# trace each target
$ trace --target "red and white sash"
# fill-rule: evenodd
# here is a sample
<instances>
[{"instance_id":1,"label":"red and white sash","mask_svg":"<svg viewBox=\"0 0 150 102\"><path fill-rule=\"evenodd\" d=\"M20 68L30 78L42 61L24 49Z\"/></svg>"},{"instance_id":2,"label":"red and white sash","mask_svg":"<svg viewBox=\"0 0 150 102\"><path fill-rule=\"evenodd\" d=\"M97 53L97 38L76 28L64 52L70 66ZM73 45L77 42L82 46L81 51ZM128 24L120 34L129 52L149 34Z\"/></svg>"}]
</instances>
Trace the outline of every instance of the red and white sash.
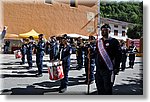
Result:
<instances>
[{"instance_id":1,"label":"red and white sash","mask_svg":"<svg viewBox=\"0 0 150 102\"><path fill-rule=\"evenodd\" d=\"M103 45L103 43L102 39L98 39L98 46L99 52L103 59L108 68L108 69L112 71L113 69L113 64L110 58Z\"/></svg>"}]
</instances>

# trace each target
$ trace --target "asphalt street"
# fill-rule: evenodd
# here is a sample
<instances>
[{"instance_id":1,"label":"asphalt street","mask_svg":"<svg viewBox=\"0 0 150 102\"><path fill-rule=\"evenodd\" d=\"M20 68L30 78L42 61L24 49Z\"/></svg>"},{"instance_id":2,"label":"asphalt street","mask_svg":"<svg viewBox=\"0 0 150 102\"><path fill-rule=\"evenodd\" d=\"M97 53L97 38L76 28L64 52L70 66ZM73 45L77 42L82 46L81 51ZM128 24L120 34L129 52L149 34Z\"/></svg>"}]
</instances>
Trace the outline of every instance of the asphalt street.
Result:
<instances>
[{"instance_id":1,"label":"asphalt street","mask_svg":"<svg viewBox=\"0 0 150 102\"><path fill-rule=\"evenodd\" d=\"M75 55L71 55L71 68L69 72L69 83L67 91L64 93L60 93L59 94L58 89L60 85L60 81L53 81L49 79L49 77L47 69L47 65L49 62L49 56L47 55L44 56L44 61L43 76L41 77L36 77L37 69L35 62L35 55L33 55L33 68L29 70L25 69L28 65L27 63L24 65L20 65L21 59L15 59L15 56L12 54L0 54L0 72L1 76L0 79L1 83L0 87L0 91L2 95L87 95L87 91L88 87L87 85L83 83L85 79L85 72L83 67L81 70L76 70L76 59ZM143 93L143 67L142 58L140 57L136 57L134 69L128 68L124 71L120 71L119 75L116 76L116 78L113 89L113 95L142 95ZM97 94L96 87L95 83L94 83L90 85L90 95L95 95ZM127 66L128 66L128 59L126 65Z\"/></svg>"}]
</instances>

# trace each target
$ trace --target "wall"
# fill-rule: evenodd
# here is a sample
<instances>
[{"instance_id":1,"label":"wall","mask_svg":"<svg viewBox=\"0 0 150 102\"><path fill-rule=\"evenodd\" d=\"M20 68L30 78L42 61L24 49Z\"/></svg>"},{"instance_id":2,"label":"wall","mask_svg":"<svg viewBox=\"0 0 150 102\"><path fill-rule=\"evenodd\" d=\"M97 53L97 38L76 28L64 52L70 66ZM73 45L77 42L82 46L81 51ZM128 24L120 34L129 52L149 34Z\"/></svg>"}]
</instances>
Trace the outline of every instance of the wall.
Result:
<instances>
[{"instance_id":1,"label":"wall","mask_svg":"<svg viewBox=\"0 0 150 102\"><path fill-rule=\"evenodd\" d=\"M37 2L38 0L33 1L29 3L5 2L3 2L4 8L4 24L8 26L9 27L8 32L11 33L18 34L27 32L33 29L37 32L40 33L44 33L46 37L47 38L54 35L60 35L66 33L75 33L85 35L90 35L96 33L97 24L97 20L89 20L88 21L87 16L89 12L93 12L96 16L97 12L97 5L90 7L82 5L78 5L78 7L76 8L70 8L69 4L61 4L57 3L50 5L45 4L42 2ZM94 32L88 32L88 28L92 26L95 27L94 30L95 28ZM5 0L7 1L9 0Z\"/></svg>"},{"instance_id":2,"label":"wall","mask_svg":"<svg viewBox=\"0 0 150 102\"><path fill-rule=\"evenodd\" d=\"M0 1L0 33L3 29L3 25L4 27L3 22L3 10L2 1Z\"/></svg>"}]
</instances>

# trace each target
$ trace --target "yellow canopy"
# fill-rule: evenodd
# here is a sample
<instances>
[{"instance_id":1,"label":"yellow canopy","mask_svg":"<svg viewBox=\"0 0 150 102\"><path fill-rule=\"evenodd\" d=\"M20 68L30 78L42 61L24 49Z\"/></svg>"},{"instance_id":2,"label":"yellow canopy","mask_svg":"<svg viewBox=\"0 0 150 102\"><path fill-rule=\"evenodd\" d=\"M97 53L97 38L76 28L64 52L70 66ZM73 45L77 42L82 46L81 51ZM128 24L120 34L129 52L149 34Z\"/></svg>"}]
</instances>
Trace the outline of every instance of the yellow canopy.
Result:
<instances>
[{"instance_id":1,"label":"yellow canopy","mask_svg":"<svg viewBox=\"0 0 150 102\"><path fill-rule=\"evenodd\" d=\"M19 39L19 36L16 34L6 33L4 40L5 39Z\"/></svg>"},{"instance_id":2,"label":"yellow canopy","mask_svg":"<svg viewBox=\"0 0 150 102\"><path fill-rule=\"evenodd\" d=\"M38 39L38 37L39 33L38 33L34 30L32 28L32 30L26 33L20 34L19 35L20 38L28 38L29 36L33 36L33 38Z\"/></svg>"}]
</instances>

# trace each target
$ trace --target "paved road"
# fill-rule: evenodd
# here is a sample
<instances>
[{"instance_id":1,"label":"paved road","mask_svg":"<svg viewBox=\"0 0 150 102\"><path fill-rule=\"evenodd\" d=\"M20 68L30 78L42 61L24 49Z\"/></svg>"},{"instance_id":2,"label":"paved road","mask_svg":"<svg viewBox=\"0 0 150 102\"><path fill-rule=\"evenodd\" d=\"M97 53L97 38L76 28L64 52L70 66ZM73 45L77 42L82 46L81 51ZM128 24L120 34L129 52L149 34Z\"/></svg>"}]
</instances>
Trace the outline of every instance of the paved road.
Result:
<instances>
[{"instance_id":1,"label":"paved road","mask_svg":"<svg viewBox=\"0 0 150 102\"><path fill-rule=\"evenodd\" d=\"M69 85L67 91L64 93L58 93L58 88L60 84L60 81L53 81L49 80L49 78L47 70L48 56L44 56L44 72L43 77L36 77L35 75L37 71L37 68L35 62L35 54L33 57L34 64L33 65L33 69L29 70L25 69L28 65L27 64L23 65L20 65L21 60L19 59L15 59L14 55L10 54L1 54L0 56L1 60L0 69L1 74L0 81L4 84L1 84L1 94L6 95L22 95L20 94L27 95L51 95L49 94L58 95L86 95L87 93L87 85L83 84L84 80L85 80L84 69L80 70L76 70L75 68L76 64L75 55L70 56L72 57L71 65L71 69L69 73ZM134 69L126 68L127 69L123 72L120 71L120 73L116 78L116 79L113 90L113 94L116 95L142 95L143 93L143 73L142 75L143 70L142 61L141 57L136 57L136 61L135 64ZM91 85L90 86L90 94L93 95L97 94L96 90L96 86L95 83ZM127 61L127 65L128 67L128 63Z\"/></svg>"}]
</instances>

